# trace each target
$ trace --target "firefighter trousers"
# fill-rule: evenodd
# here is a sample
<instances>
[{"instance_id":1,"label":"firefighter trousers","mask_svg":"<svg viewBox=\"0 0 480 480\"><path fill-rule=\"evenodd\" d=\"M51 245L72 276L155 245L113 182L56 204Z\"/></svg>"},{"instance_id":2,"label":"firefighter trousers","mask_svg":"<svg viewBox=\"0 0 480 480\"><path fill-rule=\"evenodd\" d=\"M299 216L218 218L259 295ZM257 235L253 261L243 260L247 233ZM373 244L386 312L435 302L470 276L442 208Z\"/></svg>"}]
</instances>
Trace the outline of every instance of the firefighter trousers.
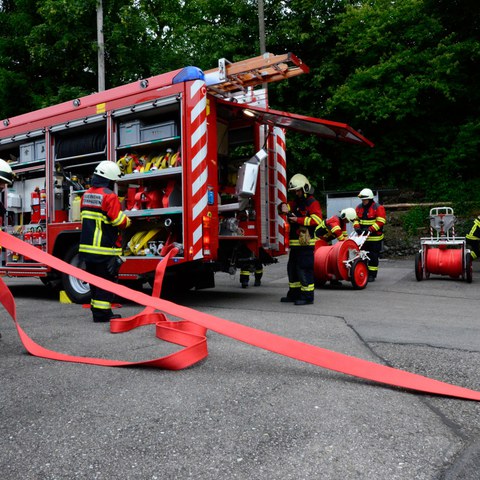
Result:
<instances>
[{"instance_id":1,"label":"firefighter trousers","mask_svg":"<svg viewBox=\"0 0 480 480\"><path fill-rule=\"evenodd\" d=\"M302 246L300 247L291 247L287 265L287 269L289 284L289 290L286 296L294 300L305 300L314 302L314 246Z\"/></svg>"},{"instance_id":2,"label":"firefighter trousers","mask_svg":"<svg viewBox=\"0 0 480 480\"><path fill-rule=\"evenodd\" d=\"M113 291L107 291L90 284L91 296L91 308L93 320L98 322L107 321L113 314L111 308L111 304L114 298L115 294ZM116 282L118 277L118 270L114 265L115 257L106 257L105 259L97 262L86 261L85 264L87 272L109 281Z\"/></svg>"},{"instance_id":3,"label":"firefighter trousers","mask_svg":"<svg viewBox=\"0 0 480 480\"><path fill-rule=\"evenodd\" d=\"M467 246L471 251L471 255L473 260L480 258L480 240L466 239Z\"/></svg>"},{"instance_id":4,"label":"firefighter trousers","mask_svg":"<svg viewBox=\"0 0 480 480\"><path fill-rule=\"evenodd\" d=\"M371 277L376 278L378 273L379 265L379 259L380 253L382 249L382 241L369 241L367 240L362 247L362 251L363 250L367 251L369 259L368 262L368 276Z\"/></svg>"}]
</instances>

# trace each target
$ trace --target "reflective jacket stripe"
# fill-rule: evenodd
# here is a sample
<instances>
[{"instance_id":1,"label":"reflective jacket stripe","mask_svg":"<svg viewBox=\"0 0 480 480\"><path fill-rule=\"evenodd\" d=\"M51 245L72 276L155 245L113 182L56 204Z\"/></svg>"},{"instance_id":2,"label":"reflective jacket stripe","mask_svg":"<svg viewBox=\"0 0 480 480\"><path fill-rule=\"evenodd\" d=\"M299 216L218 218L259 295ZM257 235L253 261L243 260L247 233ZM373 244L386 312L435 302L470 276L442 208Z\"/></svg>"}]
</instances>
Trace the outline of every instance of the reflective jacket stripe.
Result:
<instances>
[{"instance_id":1,"label":"reflective jacket stripe","mask_svg":"<svg viewBox=\"0 0 480 480\"><path fill-rule=\"evenodd\" d=\"M471 230L470 231L466 236L467 239L474 240L480 240L480 237L478 236L477 235L477 229L479 229L480 231L480 221L477 217L474 221L474 224Z\"/></svg>"}]
</instances>

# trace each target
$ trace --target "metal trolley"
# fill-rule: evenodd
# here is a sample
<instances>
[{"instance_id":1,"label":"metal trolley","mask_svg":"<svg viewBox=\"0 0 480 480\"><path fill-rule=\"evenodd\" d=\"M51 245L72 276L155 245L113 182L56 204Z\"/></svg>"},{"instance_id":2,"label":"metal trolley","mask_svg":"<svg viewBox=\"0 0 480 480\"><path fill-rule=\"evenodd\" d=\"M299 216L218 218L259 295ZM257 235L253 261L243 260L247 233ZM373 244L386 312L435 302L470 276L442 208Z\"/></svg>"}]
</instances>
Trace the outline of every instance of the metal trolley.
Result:
<instances>
[{"instance_id":1,"label":"metal trolley","mask_svg":"<svg viewBox=\"0 0 480 480\"><path fill-rule=\"evenodd\" d=\"M430 237L423 237L420 241L421 248L415 257L415 275L418 282L425 278L429 278L431 274L448 276L452 278L461 278L470 284L473 279L472 259L469 248L467 249L465 237L455 237L455 225L456 219L452 207L435 207L430 210L429 218L430 220Z\"/></svg>"}]
</instances>

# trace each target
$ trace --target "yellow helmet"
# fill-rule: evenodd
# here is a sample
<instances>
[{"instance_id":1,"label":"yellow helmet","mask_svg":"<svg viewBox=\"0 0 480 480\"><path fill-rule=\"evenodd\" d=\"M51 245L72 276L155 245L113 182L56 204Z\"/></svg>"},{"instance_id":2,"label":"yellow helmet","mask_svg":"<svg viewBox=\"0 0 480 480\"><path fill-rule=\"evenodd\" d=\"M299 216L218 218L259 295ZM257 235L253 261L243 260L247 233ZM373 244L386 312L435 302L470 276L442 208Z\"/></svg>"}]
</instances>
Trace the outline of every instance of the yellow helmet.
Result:
<instances>
[{"instance_id":1,"label":"yellow helmet","mask_svg":"<svg viewBox=\"0 0 480 480\"><path fill-rule=\"evenodd\" d=\"M301 189L306 193L307 193L311 190L311 186L310 183L306 177L302 174L295 174L290 180L288 186L288 190L291 191L295 191Z\"/></svg>"},{"instance_id":2,"label":"yellow helmet","mask_svg":"<svg viewBox=\"0 0 480 480\"><path fill-rule=\"evenodd\" d=\"M372 190L367 188L363 188L358 195L359 198L363 200L366 199L374 199L374 195Z\"/></svg>"},{"instance_id":3,"label":"yellow helmet","mask_svg":"<svg viewBox=\"0 0 480 480\"><path fill-rule=\"evenodd\" d=\"M340 212L340 217L341 219L345 219L350 222L352 222L358 217L354 208L349 207L344 209Z\"/></svg>"}]
</instances>

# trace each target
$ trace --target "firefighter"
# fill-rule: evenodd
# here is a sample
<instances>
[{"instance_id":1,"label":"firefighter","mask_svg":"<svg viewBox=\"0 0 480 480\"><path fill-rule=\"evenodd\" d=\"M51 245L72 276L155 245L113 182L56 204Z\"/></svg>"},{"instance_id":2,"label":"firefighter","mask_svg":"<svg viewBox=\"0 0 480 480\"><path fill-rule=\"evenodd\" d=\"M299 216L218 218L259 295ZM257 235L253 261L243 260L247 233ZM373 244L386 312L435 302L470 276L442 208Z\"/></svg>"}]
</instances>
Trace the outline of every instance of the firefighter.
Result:
<instances>
[{"instance_id":1,"label":"firefighter","mask_svg":"<svg viewBox=\"0 0 480 480\"><path fill-rule=\"evenodd\" d=\"M13 172L9 164L4 160L0 158L0 192L3 192L4 188L11 185L13 181ZM0 200L0 226L2 226L4 217L6 213L6 210L2 202ZM1 333L0 336L1 339Z\"/></svg>"},{"instance_id":2,"label":"firefighter","mask_svg":"<svg viewBox=\"0 0 480 480\"><path fill-rule=\"evenodd\" d=\"M358 219L353 222L353 226L358 235L368 232L369 236L361 248L368 252L368 281L372 283L376 279L379 267L379 257L382 247L382 242L384 238L383 228L386 222L386 217L385 208L381 205L374 201L374 195L372 189L363 188L358 195L362 202L356 207L356 211Z\"/></svg>"},{"instance_id":3,"label":"firefighter","mask_svg":"<svg viewBox=\"0 0 480 480\"><path fill-rule=\"evenodd\" d=\"M117 164L111 161L101 161L95 169L91 183L91 188L84 193L81 203L81 214L82 228L79 251L85 262L87 272L111 281L117 281L121 261L120 256L122 252L120 242L119 229L126 229L130 224L130 219L122 212L118 196L113 192L114 182L121 177L121 171ZM111 305L114 296L114 292L104 290L90 284L91 292L91 309L94 322L107 322L114 318L120 318L121 316L112 312Z\"/></svg>"},{"instance_id":4,"label":"firefighter","mask_svg":"<svg viewBox=\"0 0 480 480\"><path fill-rule=\"evenodd\" d=\"M322 222L315 230L315 238L323 241L329 244L334 240L342 241L348 238L347 229L347 223L352 222L352 223L358 218L354 208L349 207L342 210L339 215L335 215Z\"/></svg>"},{"instance_id":5,"label":"firefighter","mask_svg":"<svg viewBox=\"0 0 480 480\"><path fill-rule=\"evenodd\" d=\"M471 251L471 255L474 260L480 257L480 214L475 219L472 227L469 232L466 236L466 242L468 247Z\"/></svg>"},{"instance_id":6,"label":"firefighter","mask_svg":"<svg viewBox=\"0 0 480 480\"><path fill-rule=\"evenodd\" d=\"M289 191L295 192L295 199L279 205L279 213L285 215L289 224L289 240L290 250L287 268L289 284L289 289L287 295L281 298L281 302L292 302L296 305L314 304L314 249L315 241L314 234L315 228L322 223L322 213L320 205L313 195L313 189L307 178L301 174L295 174L288 183Z\"/></svg>"},{"instance_id":7,"label":"firefighter","mask_svg":"<svg viewBox=\"0 0 480 480\"><path fill-rule=\"evenodd\" d=\"M240 270L240 282L242 288L247 288L249 283L250 274L253 273L254 275L254 286L261 286L261 281L263 274L263 264L257 259L249 265L243 266Z\"/></svg>"},{"instance_id":8,"label":"firefighter","mask_svg":"<svg viewBox=\"0 0 480 480\"><path fill-rule=\"evenodd\" d=\"M4 188L11 185L13 181L13 172L9 164L4 160L0 158L0 192L3 192ZM3 226L3 222L5 214L7 213L5 208L3 202L0 201L0 226Z\"/></svg>"},{"instance_id":9,"label":"firefighter","mask_svg":"<svg viewBox=\"0 0 480 480\"><path fill-rule=\"evenodd\" d=\"M342 210L339 215L335 215L325 220L317 227L315 231L316 247L319 247L323 245L332 245L333 240L342 241L348 238L347 227L347 223L352 222L358 217L354 208L349 207ZM338 287L343 284L340 280L332 278L330 281L330 286Z\"/></svg>"}]
</instances>

